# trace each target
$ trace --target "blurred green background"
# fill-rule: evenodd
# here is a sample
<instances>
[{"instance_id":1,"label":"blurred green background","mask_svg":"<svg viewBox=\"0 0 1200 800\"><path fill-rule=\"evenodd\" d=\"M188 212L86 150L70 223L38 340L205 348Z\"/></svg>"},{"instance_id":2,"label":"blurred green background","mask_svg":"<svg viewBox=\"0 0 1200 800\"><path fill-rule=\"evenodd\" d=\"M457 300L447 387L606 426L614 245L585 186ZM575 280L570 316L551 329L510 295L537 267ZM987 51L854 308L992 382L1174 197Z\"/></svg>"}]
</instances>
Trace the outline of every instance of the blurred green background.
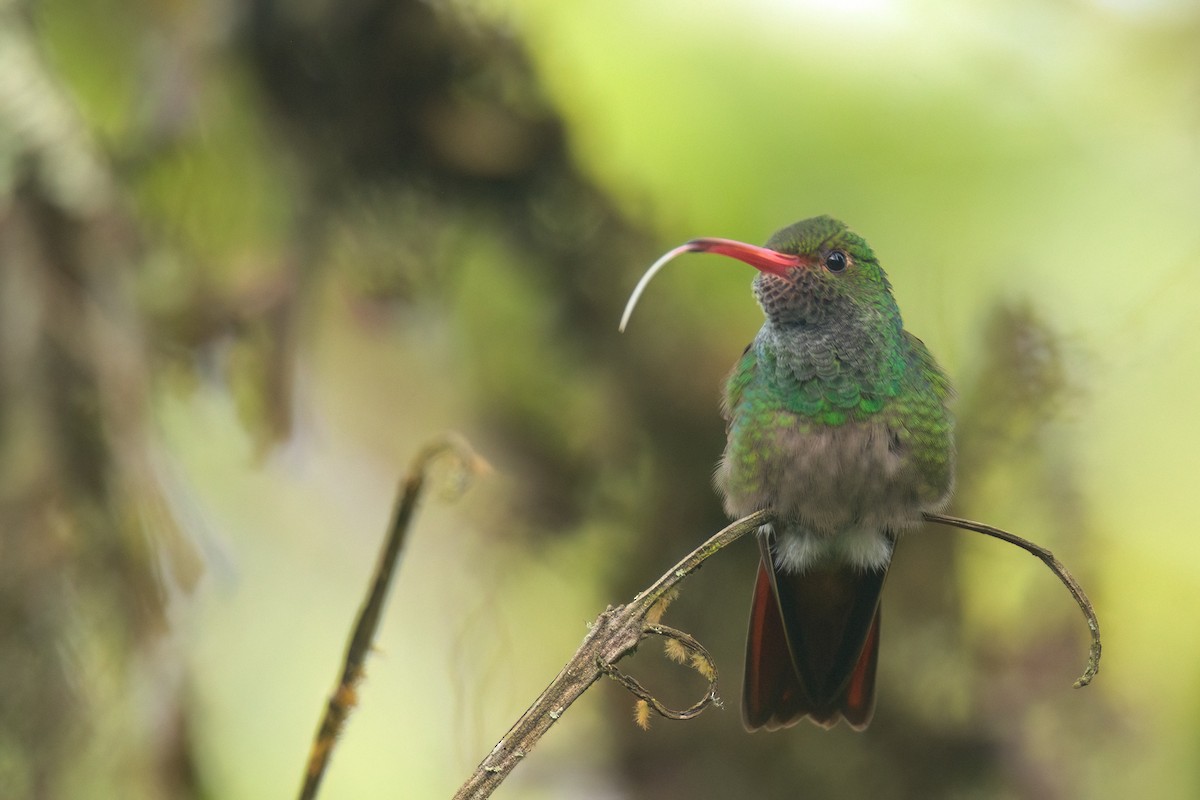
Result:
<instances>
[{"instance_id":1,"label":"blurred green background","mask_svg":"<svg viewBox=\"0 0 1200 800\"><path fill-rule=\"evenodd\" d=\"M738 711L744 629L756 552L744 541L691 578L667 618L711 647L727 704L692 722L634 728L630 697L607 682L593 687L496 794L510 798L943 797L966 798L1190 798L1200 795L1200 547L1189 503L1200 475L1200 338L1194 306L1200 282L1200 9L1190 0L908 0L697 2L498 0L209 0L0 0L0 795L6 798L260 798L293 794L406 464L421 444L447 428L462 431L498 470L453 506L429 497L415 527L360 699L324 784L325 798L448 797L556 672L605 605L624 601L725 522L708 480L723 443L717 388L761 320L749 293L750 270L720 258L685 258L654 281L624 337L615 324L636 277L663 250L695 235L759 241L800 217L833 213L867 237L890 273L908 328L923 338L957 384L961 475L953 512L1010 529L1054 549L1090 592L1106 635L1103 668L1093 687L1070 689L1086 658L1087 632L1069 595L1035 559L993 540L937 528L904 539L888 582L876 720L865 734L803 726L773 735L743 733ZM703 683L647 645L629 666L669 703L690 704Z\"/></svg>"}]
</instances>

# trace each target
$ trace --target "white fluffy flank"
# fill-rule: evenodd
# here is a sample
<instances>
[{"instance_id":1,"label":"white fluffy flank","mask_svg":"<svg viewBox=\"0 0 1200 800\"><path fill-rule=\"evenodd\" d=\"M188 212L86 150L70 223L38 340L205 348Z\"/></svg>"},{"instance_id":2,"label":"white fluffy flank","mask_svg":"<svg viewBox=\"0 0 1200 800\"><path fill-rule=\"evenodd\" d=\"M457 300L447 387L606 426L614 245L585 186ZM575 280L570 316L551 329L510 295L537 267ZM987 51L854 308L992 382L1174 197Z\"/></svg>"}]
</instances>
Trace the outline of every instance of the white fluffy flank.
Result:
<instances>
[{"instance_id":1,"label":"white fluffy flank","mask_svg":"<svg viewBox=\"0 0 1200 800\"><path fill-rule=\"evenodd\" d=\"M777 568L787 573L802 573L815 565L834 563L850 564L864 570L876 570L886 567L892 556L892 542L887 536L874 529L852 529L833 535L815 535L807 533L786 532L778 537L773 548Z\"/></svg>"}]
</instances>

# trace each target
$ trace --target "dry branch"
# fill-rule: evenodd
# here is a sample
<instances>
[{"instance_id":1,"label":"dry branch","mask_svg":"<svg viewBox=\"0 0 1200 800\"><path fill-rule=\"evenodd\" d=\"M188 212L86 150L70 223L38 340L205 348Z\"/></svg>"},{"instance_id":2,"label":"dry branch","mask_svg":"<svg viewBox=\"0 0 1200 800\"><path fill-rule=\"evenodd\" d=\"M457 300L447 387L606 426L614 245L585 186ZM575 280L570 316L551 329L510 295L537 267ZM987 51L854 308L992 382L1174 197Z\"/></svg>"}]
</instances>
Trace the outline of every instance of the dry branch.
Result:
<instances>
[{"instance_id":1,"label":"dry branch","mask_svg":"<svg viewBox=\"0 0 1200 800\"><path fill-rule=\"evenodd\" d=\"M772 512L759 511L737 521L719 532L687 556L628 604L606 610L596 619L582 645L550 685L534 702L480 764L454 796L456 800L477 800L488 797L572 703L602 675L607 674L617 679L658 713L674 718L690 718L715 700L715 670L706 696L690 709L677 713L664 707L633 680L617 672L612 665L633 652L648 633L666 636L680 642L691 651L700 653L711 668L712 662L706 651L691 637L660 625L648 626L647 619L657 604L666 597L681 580L693 572L710 556L773 519Z\"/></svg>"}]
</instances>

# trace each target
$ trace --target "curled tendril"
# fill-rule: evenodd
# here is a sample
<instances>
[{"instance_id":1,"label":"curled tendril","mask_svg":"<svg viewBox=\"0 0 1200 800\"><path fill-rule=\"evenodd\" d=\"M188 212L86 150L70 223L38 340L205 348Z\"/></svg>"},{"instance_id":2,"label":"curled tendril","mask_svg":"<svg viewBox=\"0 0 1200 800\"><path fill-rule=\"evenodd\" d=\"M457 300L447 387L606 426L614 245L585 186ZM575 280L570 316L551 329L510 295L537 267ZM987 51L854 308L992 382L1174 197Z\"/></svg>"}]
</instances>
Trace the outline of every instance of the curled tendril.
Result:
<instances>
[{"instance_id":1,"label":"curled tendril","mask_svg":"<svg viewBox=\"0 0 1200 800\"><path fill-rule=\"evenodd\" d=\"M715 662L705 647L693 637L682 631L663 625L650 625L645 628L645 634L657 635L678 643L691 654L693 668L708 681L708 687L703 697L691 706L682 710L672 709L657 699L640 682L619 670L613 665L599 660L597 666L605 675L621 684L640 701L662 717L677 720L686 720L696 717L710 705L720 705Z\"/></svg>"}]
</instances>

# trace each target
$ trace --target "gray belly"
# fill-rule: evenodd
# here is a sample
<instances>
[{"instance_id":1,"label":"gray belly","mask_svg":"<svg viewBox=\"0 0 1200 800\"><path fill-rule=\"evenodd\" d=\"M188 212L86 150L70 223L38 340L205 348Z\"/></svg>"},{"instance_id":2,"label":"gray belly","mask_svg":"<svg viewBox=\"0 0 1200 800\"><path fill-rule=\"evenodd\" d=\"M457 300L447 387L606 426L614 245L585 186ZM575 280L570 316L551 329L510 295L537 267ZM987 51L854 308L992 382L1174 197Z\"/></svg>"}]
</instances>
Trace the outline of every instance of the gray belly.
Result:
<instances>
[{"instance_id":1,"label":"gray belly","mask_svg":"<svg viewBox=\"0 0 1200 800\"><path fill-rule=\"evenodd\" d=\"M771 509L777 513L777 554L800 568L814 561L835 558L874 567L890 558L892 535L921 523L921 512L929 507L929 492L918 470L883 422L849 423L834 427L800 425L785 412L780 413L783 424L749 428L735 426L714 478L728 514L738 518L759 509Z\"/></svg>"}]
</instances>

